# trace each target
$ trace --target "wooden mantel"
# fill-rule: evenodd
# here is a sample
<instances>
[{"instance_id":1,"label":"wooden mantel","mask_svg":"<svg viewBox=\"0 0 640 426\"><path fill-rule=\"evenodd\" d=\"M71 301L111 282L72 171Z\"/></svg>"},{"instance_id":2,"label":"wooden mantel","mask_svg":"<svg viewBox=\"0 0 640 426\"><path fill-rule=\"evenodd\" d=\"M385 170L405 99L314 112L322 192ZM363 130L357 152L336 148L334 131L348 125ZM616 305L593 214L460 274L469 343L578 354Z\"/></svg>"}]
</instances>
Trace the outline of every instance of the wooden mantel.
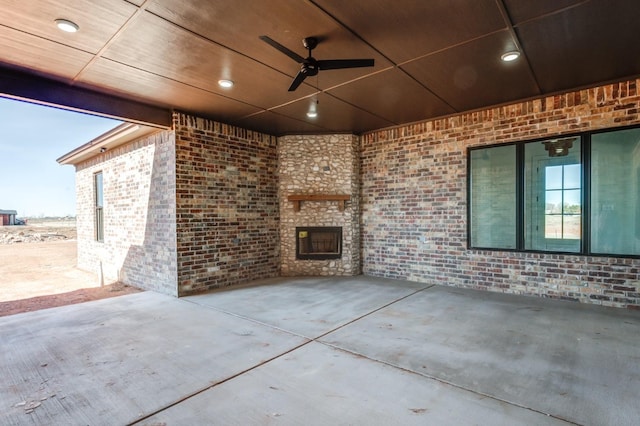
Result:
<instances>
[{"instance_id":1,"label":"wooden mantel","mask_svg":"<svg viewBox=\"0 0 640 426\"><path fill-rule=\"evenodd\" d=\"M294 211L299 213L300 209L300 205L302 201L338 201L338 205L339 211L344 211L345 206L345 202L350 200L350 195L344 194L295 194L288 196L288 200L293 202Z\"/></svg>"}]
</instances>

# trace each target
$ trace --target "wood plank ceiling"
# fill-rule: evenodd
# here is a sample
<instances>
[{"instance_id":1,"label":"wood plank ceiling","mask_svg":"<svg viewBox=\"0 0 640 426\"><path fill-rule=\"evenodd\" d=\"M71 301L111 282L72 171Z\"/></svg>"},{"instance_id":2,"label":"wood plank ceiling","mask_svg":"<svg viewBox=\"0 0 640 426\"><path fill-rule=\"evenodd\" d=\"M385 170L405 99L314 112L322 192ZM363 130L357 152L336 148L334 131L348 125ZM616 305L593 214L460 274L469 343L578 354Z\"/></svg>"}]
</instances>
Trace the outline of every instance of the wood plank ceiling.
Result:
<instances>
[{"instance_id":1,"label":"wood plank ceiling","mask_svg":"<svg viewBox=\"0 0 640 426\"><path fill-rule=\"evenodd\" d=\"M0 5L0 94L38 100L156 124L168 124L154 115L160 111L179 110L275 135L336 132L363 132L608 82L640 76L640 49L637 26L640 19L638 0L218 0L1 0ZM312 55L317 59L374 58L375 67L320 71L317 77L309 77L294 93L287 90L300 65L258 38L265 34L304 57L308 56L300 40L313 35L321 40ZM67 18L80 26L77 33L63 33L53 24L56 18ZM521 58L508 64L500 60L500 55L509 50L520 50ZM236 84L227 90L218 86L218 79L231 79ZM317 102L318 118L308 118L305 113Z\"/></svg>"}]
</instances>

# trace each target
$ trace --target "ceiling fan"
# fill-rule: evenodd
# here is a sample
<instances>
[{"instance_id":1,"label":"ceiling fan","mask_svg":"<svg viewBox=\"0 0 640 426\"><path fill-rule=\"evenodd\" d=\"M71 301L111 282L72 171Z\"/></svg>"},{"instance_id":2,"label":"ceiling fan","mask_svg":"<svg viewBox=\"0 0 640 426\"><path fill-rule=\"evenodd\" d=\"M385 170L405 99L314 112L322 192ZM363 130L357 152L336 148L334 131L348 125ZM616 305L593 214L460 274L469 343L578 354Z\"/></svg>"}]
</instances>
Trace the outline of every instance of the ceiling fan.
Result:
<instances>
[{"instance_id":1,"label":"ceiling fan","mask_svg":"<svg viewBox=\"0 0 640 426\"><path fill-rule=\"evenodd\" d=\"M314 37L308 37L303 39L303 44L309 53L308 57L304 58L296 53L267 36L259 36L260 39L286 55L302 65L300 70L287 91L295 91L300 85L306 77L315 76L321 70L344 69L348 68L369 67L374 66L374 59L345 59L323 60L317 60L312 57L312 51L318 44L318 38Z\"/></svg>"}]
</instances>

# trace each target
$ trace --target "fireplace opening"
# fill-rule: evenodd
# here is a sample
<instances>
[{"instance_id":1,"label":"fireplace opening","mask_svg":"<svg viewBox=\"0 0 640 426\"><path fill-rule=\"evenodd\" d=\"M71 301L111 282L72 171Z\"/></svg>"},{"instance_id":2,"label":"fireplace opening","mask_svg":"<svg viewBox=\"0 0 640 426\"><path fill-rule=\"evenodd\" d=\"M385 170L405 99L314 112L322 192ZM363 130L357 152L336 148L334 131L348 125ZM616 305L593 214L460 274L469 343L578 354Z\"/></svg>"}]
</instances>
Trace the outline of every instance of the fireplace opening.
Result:
<instances>
[{"instance_id":1,"label":"fireplace opening","mask_svg":"<svg viewBox=\"0 0 640 426\"><path fill-rule=\"evenodd\" d=\"M342 227L296 227L296 259L305 260L314 260L337 259L341 258L342 250Z\"/></svg>"}]
</instances>

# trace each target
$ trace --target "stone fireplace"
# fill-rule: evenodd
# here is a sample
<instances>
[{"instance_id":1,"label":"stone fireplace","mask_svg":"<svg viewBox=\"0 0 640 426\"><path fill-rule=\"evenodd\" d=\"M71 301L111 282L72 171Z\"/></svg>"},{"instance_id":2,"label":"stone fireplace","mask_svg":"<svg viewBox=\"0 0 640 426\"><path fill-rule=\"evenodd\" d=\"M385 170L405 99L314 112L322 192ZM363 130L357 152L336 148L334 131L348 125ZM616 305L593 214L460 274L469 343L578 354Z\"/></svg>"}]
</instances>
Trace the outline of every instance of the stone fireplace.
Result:
<instances>
[{"instance_id":1,"label":"stone fireplace","mask_svg":"<svg viewBox=\"0 0 640 426\"><path fill-rule=\"evenodd\" d=\"M280 237L281 251L281 275L286 276L322 276L339 275L348 276L360 274L359 175L359 139L353 135L296 135L279 138L278 154L279 158Z\"/></svg>"}]
</instances>

